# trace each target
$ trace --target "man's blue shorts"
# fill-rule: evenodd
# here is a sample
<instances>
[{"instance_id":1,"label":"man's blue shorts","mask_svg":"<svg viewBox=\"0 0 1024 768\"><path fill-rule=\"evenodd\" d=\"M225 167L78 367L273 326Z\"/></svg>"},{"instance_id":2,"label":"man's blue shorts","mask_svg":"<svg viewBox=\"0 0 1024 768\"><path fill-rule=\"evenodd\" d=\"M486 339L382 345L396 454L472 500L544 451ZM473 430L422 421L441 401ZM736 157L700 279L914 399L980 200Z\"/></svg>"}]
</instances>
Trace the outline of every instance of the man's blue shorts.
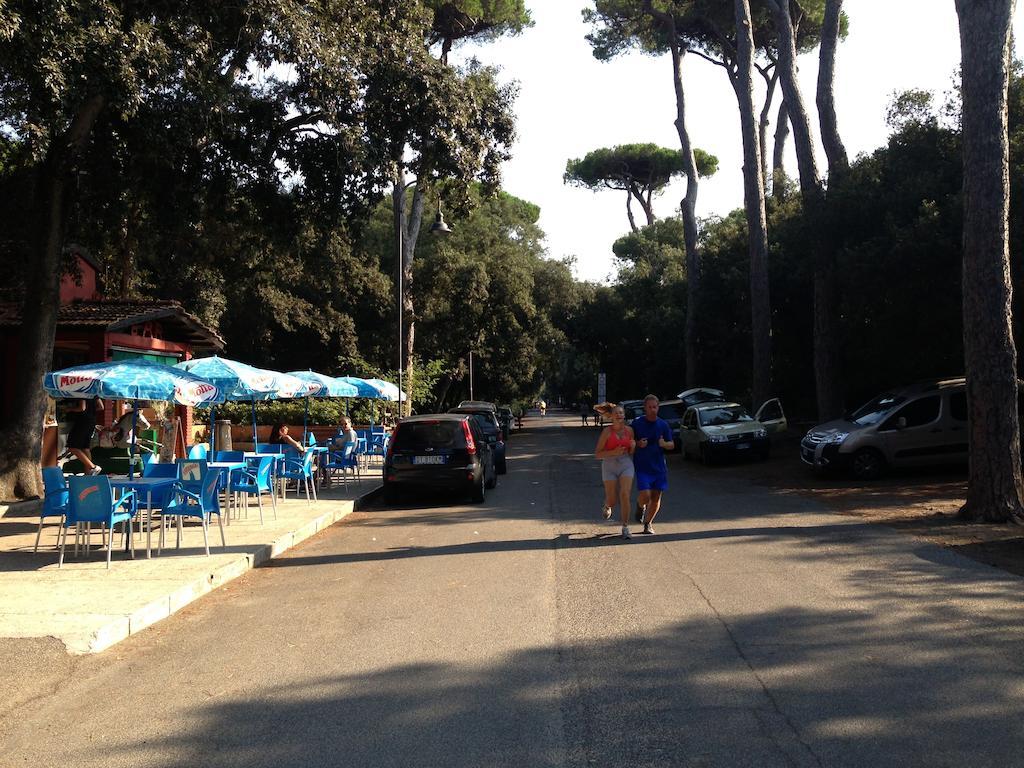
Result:
<instances>
[{"instance_id":1,"label":"man's blue shorts","mask_svg":"<svg viewBox=\"0 0 1024 768\"><path fill-rule=\"evenodd\" d=\"M642 491L649 490L666 491L668 485L666 473L655 473L655 474L636 471L637 490Z\"/></svg>"}]
</instances>

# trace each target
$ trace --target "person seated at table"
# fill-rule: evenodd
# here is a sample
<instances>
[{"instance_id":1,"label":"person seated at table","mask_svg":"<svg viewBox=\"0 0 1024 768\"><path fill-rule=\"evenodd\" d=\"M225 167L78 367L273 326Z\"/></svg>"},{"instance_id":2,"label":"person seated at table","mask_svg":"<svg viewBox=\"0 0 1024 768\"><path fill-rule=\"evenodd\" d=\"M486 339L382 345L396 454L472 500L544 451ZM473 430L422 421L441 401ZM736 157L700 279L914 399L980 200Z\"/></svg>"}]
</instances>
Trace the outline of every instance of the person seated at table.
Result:
<instances>
[{"instance_id":1,"label":"person seated at table","mask_svg":"<svg viewBox=\"0 0 1024 768\"><path fill-rule=\"evenodd\" d=\"M343 416L339 423L339 429L337 434L334 439L334 445L335 449L340 451L344 450L345 446L350 443L356 446L358 439L357 433L352 427L351 422L347 416Z\"/></svg>"},{"instance_id":2,"label":"person seated at table","mask_svg":"<svg viewBox=\"0 0 1024 768\"><path fill-rule=\"evenodd\" d=\"M293 438L288 433L288 426L281 423L276 423L273 427L267 443L274 445L288 445L294 448L301 453L304 449L301 443Z\"/></svg>"},{"instance_id":3,"label":"person seated at table","mask_svg":"<svg viewBox=\"0 0 1024 768\"><path fill-rule=\"evenodd\" d=\"M67 417L71 425L67 438L66 447L69 452L79 459L87 475L97 475L102 471L101 467L93 462L91 455L92 438L96 425L97 410L103 410L103 401L97 398L79 400L74 407L69 407L66 411Z\"/></svg>"}]
</instances>

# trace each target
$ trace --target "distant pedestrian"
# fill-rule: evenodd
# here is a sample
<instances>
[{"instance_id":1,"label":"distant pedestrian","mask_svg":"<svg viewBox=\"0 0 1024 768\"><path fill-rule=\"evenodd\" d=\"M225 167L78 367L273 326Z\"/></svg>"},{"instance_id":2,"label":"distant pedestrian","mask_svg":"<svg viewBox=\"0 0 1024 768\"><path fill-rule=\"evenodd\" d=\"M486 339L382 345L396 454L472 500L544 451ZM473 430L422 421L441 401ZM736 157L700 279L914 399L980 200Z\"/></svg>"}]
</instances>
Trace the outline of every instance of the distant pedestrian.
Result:
<instances>
[{"instance_id":1,"label":"distant pedestrian","mask_svg":"<svg viewBox=\"0 0 1024 768\"><path fill-rule=\"evenodd\" d=\"M654 534L653 521L660 509L662 494L667 488L667 468L664 452L674 449L671 429L666 421L658 417L659 400L656 395L650 394L644 400L644 415L636 418L631 424L636 441L636 449L633 456L638 492L636 511L637 520L644 524L643 533Z\"/></svg>"},{"instance_id":2,"label":"distant pedestrian","mask_svg":"<svg viewBox=\"0 0 1024 768\"><path fill-rule=\"evenodd\" d=\"M580 407L580 413L583 426L588 426L591 412L591 409L588 403L583 403Z\"/></svg>"},{"instance_id":3,"label":"distant pedestrian","mask_svg":"<svg viewBox=\"0 0 1024 768\"><path fill-rule=\"evenodd\" d=\"M547 405L544 400L540 400L538 404L541 418L546 416Z\"/></svg>"},{"instance_id":4,"label":"distant pedestrian","mask_svg":"<svg viewBox=\"0 0 1024 768\"><path fill-rule=\"evenodd\" d=\"M629 525L630 496L635 472L632 456L636 445L632 428L625 424L624 409L620 406L614 406L611 411L612 424L601 431L595 450L595 457L602 459L602 479L605 491L603 514L604 519L609 519L617 502L619 506L622 526L621 535L625 538L631 538Z\"/></svg>"}]
</instances>

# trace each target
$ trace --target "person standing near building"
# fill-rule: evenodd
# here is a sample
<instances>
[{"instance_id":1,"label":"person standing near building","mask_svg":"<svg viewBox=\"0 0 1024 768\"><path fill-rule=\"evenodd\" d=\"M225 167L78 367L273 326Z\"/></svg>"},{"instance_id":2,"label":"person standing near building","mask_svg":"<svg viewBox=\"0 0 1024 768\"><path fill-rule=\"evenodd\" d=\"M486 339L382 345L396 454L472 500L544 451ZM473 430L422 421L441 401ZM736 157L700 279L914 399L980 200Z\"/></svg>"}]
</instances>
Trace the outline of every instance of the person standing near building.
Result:
<instances>
[{"instance_id":1,"label":"person standing near building","mask_svg":"<svg viewBox=\"0 0 1024 768\"><path fill-rule=\"evenodd\" d=\"M92 461L91 452L92 437L96 426L97 411L103 410L103 402L98 398L91 398L78 401L75 407L67 409L66 413L71 423L66 442L66 447L82 464L86 474L91 475L98 475L103 469Z\"/></svg>"},{"instance_id":2,"label":"person standing near building","mask_svg":"<svg viewBox=\"0 0 1024 768\"><path fill-rule=\"evenodd\" d=\"M658 417L659 399L655 394L648 394L644 400L644 414L633 421L631 425L636 443L633 459L638 492L636 511L637 521L643 523L643 534L654 534L652 522L660 509L663 492L667 489L667 468L664 452L674 450L671 429L666 421Z\"/></svg>"}]
</instances>

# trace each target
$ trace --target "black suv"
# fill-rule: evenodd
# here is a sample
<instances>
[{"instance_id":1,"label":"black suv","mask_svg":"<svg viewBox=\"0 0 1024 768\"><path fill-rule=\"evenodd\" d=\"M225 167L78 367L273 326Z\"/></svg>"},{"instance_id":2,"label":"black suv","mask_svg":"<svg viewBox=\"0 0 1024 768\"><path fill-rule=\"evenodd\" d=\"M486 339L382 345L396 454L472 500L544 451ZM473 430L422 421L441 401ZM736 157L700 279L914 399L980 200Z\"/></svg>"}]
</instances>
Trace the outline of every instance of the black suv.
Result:
<instances>
[{"instance_id":1,"label":"black suv","mask_svg":"<svg viewBox=\"0 0 1024 768\"><path fill-rule=\"evenodd\" d=\"M472 415L446 414L430 414L410 417L401 420L392 435L384 461L383 476L383 491L386 502L396 501L399 489L424 488L468 493L476 503L484 501L486 489L496 487L497 479L493 452L483 432Z\"/></svg>"},{"instance_id":2,"label":"black suv","mask_svg":"<svg viewBox=\"0 0 1024 768\"><path fill-rule=\"evenodd\" d=\"M465 414L473 416L482 430L487 441L491 446L494 452L494 461L498 474L505 474L507 470L505 437L497 418L495 406L489 403L480 403L473 405L464 405L448 410L452 414Z\"/></svg>"}]
</instances>

